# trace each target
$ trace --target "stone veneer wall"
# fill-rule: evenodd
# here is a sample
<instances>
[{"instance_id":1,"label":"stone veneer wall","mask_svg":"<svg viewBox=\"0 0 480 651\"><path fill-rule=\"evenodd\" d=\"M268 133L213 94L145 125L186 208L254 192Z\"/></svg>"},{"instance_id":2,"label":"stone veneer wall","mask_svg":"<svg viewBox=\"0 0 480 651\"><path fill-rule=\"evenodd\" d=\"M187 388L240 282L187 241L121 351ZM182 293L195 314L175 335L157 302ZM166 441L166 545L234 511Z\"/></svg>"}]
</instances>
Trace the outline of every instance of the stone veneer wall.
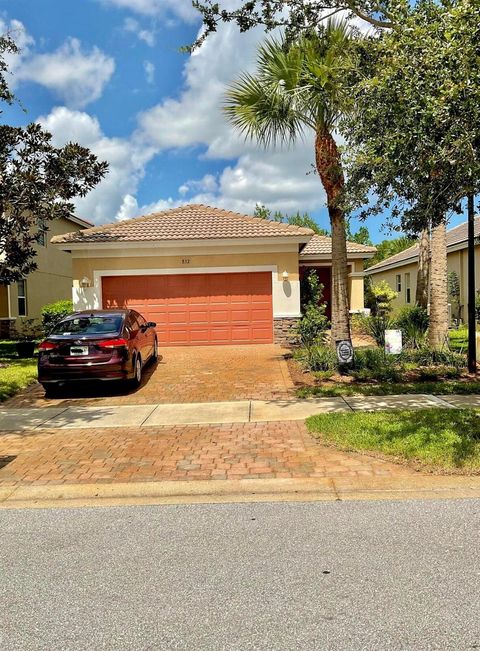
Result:
<instances>
[{"instance_id":1,"label":"stone veneer wall","mask_svg":"<svg viewBox=\"0 0 480 651\"><path fill-rule=\"evenodd\" d=\"M0 339L10 339L15 323L15 319L5 318L0 318Z\"/></svg>"},{"instance_id":2,"label":"stone veneer wall","mask_svg":"<svg viewBox=\"0 0 480 651\"><path fill-rule=\"evenodd\" d=\"M295 330L298 325L300 318L298 317L281 317L277 318L274 318L274 339L275 343L288 347L297 344L297 336Z\"/></svg>"}]
</instances>

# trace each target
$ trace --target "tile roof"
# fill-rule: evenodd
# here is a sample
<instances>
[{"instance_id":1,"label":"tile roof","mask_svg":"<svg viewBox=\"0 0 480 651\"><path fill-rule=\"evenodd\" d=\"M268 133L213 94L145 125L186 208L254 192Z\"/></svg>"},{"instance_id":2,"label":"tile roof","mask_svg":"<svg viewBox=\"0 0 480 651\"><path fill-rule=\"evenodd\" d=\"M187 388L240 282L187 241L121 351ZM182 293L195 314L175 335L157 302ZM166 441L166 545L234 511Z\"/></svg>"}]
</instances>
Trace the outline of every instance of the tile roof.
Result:
<instances>
[{"instance_id":1,"label":"tile roof","mask_svg":"<svg viewBox=\"0 0 480 651\"><path fill-rule=\"evenodd\" d=\"M379 271L392 265L397 266L403 264L415 262L418 256L418 243L380 262L367 269L365 273ZM466 249L468 237L468 222L465 222L447 231L447 248L455 246L464 243ZM480 216L475 217L475 238L480 237Z\"/></svg>"},{"instance_id":2,"label":"tile roof","mask_svg":"<svg viewBox=\"0 0 480 651\"><path fill-rule=\"evenodd\" d=\"M332 255L332 241L330 236L314 235L302 251L300 257L301 258L305 256L316 255ZM377 249L373 246L369 246L347 241L347 253L353 254L358 253L370 253L374 254Z\"/></svg>"},{"instance_id":3,"label":"tile roof","mask_svg":"<svg viewBox=\"0 0 480 651\"><path fill-rule=\"evenodd\" d=\"M302 236L307 240L313 233L312 229L299 227L202 205L191 204L173 209L127 220L52 237L52 243L76 243L138 242L209 239L228 239L266 237L295 237Z\"/></svg>"}]
</instances>

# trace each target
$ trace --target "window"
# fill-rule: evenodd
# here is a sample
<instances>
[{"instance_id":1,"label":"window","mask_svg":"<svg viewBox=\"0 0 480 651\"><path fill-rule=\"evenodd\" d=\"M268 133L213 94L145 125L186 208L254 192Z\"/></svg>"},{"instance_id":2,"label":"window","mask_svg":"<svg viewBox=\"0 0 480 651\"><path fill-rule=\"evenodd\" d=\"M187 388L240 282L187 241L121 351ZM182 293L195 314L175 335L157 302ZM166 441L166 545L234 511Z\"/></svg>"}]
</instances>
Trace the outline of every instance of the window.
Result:
<instances>
[{"instance_id":1,"label":"window","mask_svg":"<svg viewBox=\"0 0 480 651\"><path fill-rule=\"evenodd\" d=\"M109 317L108 316L83 316L71 318L62 321L55 326L50 334L59 335L85 335L118 334L122 326L122 317L116 315Z\"/></svg>"},{"instance_id":2,"label":"window","mask_svg":"<svg viewBox=\"0 0 480 651\"><path fill-rule=\"evenodd\" d=\"M405 299L407 304L411 304L411 298L410 277L410 273L405 273Z\"/></svg>"},{"instance_id":3,"label":"window","mask_svg":"<svg viewBox=\"0 0 480 651\"><path fill-rule=\"evenodd\" d=\"M26 287L26 280L21 280L17 282L17 289L18 311L18 316L27 316L27 310Z\"/></svg>"},{"instance_id":4,"label":"window","mask_svg":"<svg viewBox=\"0 0 480 651\"><path fill-rule=\"evenodd\" d=\"M396 277L396 289L397 293L400 293L402 291L401 274L397 274Z\"/></svg>"}]
</instances>

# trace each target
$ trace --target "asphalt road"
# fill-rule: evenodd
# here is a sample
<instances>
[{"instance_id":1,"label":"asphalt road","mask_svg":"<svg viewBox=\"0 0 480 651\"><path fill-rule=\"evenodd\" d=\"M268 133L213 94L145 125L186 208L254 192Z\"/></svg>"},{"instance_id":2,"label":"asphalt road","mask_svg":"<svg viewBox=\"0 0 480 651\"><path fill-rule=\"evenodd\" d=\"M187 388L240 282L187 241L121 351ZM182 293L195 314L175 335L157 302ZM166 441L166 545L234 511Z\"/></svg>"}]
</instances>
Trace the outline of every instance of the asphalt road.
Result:
<instances>
[{"instance_id":1,"label":"asphalt road","mask_svg":"<svg viewBox=\"0 0 480 651\"><path fill-rule=\"evenodd\" d=\"M480 500L448 501L257 504L0 511L0 649L56 651L97 650L276 650L367 651L446 649L459 650L480 649Z\"/></svg>"}]
</instances>

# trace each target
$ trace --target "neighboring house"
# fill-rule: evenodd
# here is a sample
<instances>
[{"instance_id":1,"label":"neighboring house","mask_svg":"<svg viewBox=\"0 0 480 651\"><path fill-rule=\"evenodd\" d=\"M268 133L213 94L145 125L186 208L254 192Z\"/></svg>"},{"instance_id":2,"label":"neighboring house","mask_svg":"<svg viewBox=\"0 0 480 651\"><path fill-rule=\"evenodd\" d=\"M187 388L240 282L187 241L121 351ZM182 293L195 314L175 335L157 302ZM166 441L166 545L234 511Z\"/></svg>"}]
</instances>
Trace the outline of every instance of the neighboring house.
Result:
<instances>
[{"instance_id":1,"label":"neighboring house","mask_svg":"<svg viewBox=\"0 0 480 651\"><path fill-rule=\"evenodd\" d=\"M369 268L364 272L376 283L384 280L399 294L393 302L394 308L415 304L418 264L418 244L398 253ZM467 296L467 248L468 244L467 221L447 231L447 258L448 272L456 272L460 285L460 302L459 317L465 320L466 316ZM480 243L475 246L476 270L476 286L480 288ZM475 218L475 237L480 237L480 217Z\"/></svg>"},{"instance_id":2,"label":"neighboring house","mask_svg":"<svg viewBox=\"0 0 480 651\"><path fill-rule=\"evenodd\" d=\"M43 238L36 246L37 253L35 260L37 268L24 279L10 285L0 285L0 336L8 336L11 327L17 325L24 318L40 320L41 316L41 309L44 305L59 300L71 298L72 275L72 262L70 254L64 252L56 247L49 244L50 235L58 236L74 230L78 231L93 225L75 216L69 219L59 219L49 223L49 230L45 233Z\"/></svg>"},{"instance_id":3,"label":"neighboring house","mask_svg":"<svg viewBox=\"0 0 480 651\"><path fill-rule=\"evenodd\" d=\"M76 309L127 307L134 308L156 323L160 343L166 345L200 345L267 343L284 341L300 317L300 276L311 268L317 268L328 300L331 286L331 238L314 235L312 230L200 205L187 206L52 238L52 242L61 250L71 252L73 261L73 296ZM348 243L351 310L363 310L363 260L374 255L375 248Z\"/></svg>"}]
</instances>

